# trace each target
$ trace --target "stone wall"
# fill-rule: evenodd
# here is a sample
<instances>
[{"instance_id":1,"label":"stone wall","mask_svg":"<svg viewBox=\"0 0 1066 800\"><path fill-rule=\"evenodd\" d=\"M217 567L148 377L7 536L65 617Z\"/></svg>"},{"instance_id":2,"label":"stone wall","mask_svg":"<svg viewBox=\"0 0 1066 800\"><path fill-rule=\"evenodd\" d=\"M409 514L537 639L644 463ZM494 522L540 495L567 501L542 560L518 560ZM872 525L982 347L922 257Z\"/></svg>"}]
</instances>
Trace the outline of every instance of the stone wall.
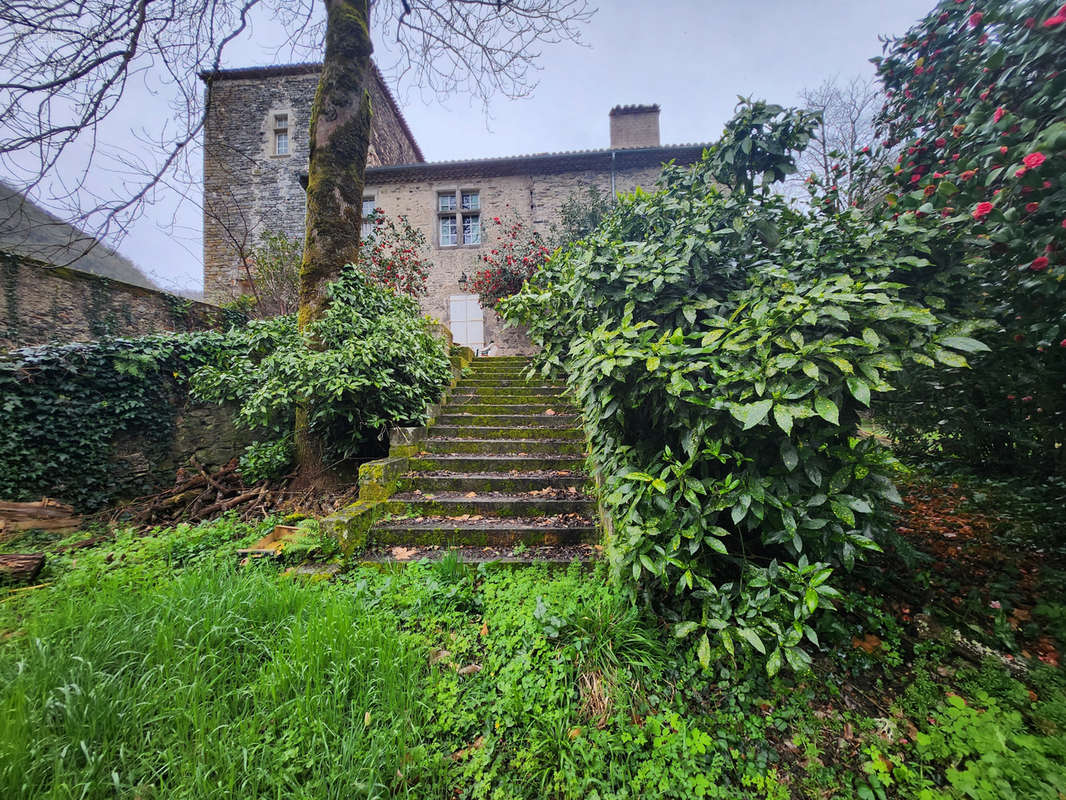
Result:
<instances>
[{"instance_id":1,"label":"stone wall","mask_svg":"<svg viewBox=\"0 0 1066 800\"><path fill-rule=\"evenodd\" d=\"M454 174L446 178L427 177L419 180L372 183L373 179L390 178L386 170L368 170L365 193L374 196L376 205L389 215L407 215L412 224L423 231L429 244L434 267L427 281L428 295L421 300L422 309L429 315L447 325L450 321L449 297L468 293L458 285L463 273L471 274L479 268L479 255L498 244L493 217L508 215L512 210L525 222L543 234L549 234L552 223L558 221L560 207L572 194L583 193L592 185L609 195L612 187L610 171L598 169L485 176L472 162L469 176ZM436 198L439 192L477 190L480 194L483 244L440 247ZM522 330L505 328L494 311L484 310L485 343L492 355L527 355L534 350ZM661 171L660 165L618 170L613 178L616 192L630 192L638 186L651 188Z\"/></svg>"},{"instance_id":2,"label":"stone wall","mask_svg":"<svg viewBox=\"0 0 1066 800\"><path fill-rule=\"evenodd\" d=\"M204 293L209 302L224 302L249 289L243 266L244 256L266 231L278 231L303 241L306 197L304 183L308 167L310 110L319 79L320 64L300 64L267 68L228 70L204 78L207 88L204 140ZM375 68L371 91L373 117L368 165L395 164L422 161L422 155L388 89ZM275 121L277 114L287 116L288 152L282 155L275 154Z\"/></svg>"},{"instance_id":3,"label":"stone wall","mask_svg":"<svg viewBox=\"0 0 1066 800\"><path fill-rule=\"evenodd\" d=\"M0 302L0 350L56 342L85 341L108 336L134 336L163 331L187 331L217 327L225 322L225 313L215 306L68 268L60 268L20 256L0 252L0 265L3 296Z\"/></svg>"},{"instance_id":4,"label":"stone wall","mask_svg":"<svg viewBox=\"0 0 1066 800\"><path fill-rule=\"evenodd\" d=\"M126 497L148 494L172 486L179 469L185 468L196 474L197 464L213 471L240 457L245 449L254 439L254 433L236 428L233 422L234 407L198 404L186 399L176 399L173 406L173 428L159 436L127 435L114 442L109 474L115 485L123 487L121 494Z\"/></svg>"}]
</instances>

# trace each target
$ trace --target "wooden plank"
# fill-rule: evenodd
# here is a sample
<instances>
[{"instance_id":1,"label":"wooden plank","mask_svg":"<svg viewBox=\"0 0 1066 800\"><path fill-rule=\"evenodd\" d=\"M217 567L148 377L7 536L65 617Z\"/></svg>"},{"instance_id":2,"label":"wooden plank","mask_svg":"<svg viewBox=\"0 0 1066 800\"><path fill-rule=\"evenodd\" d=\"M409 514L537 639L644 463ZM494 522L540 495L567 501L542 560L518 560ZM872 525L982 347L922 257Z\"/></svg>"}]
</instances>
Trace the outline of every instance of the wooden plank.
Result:
<instances>
[{"instance_id":1,"label":"wooden plank","mask_svg":"<svg viewBox=\"0 0 1066 800\"><path fill-rule=\"evenodd\" d=\"M0 554L0 582L32 582L40 572L45 562L45 555L41 552L31 554Z\"/></svg>"},{"instance_id":2,"label":"wooden plank","mask_svg":"<svg viewBox=\"0 0 1066 800\"><path fill-rule=\"evenodd\" d=\"M36 529L51 531L76 531L82 526L82 517L75 514L73 507L49 498L44 498L37 502L12 502L0 501L0 534L17 531Z\"/></svg>"}]
</instances>

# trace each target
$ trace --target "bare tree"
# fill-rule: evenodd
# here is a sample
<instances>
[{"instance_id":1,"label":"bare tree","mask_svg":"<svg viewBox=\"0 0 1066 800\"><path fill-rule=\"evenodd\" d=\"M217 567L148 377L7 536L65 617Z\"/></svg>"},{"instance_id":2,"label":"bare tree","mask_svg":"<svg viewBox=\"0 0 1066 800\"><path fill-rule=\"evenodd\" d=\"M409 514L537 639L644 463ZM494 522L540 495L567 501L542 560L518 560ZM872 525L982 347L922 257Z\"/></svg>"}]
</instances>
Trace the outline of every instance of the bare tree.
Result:
<instances>
[{"instance_id":1,"label":"bare tree","mask_svg":"<svg viewBox=\"0 0 1066 800\"><path fill-rule=\"evenodd\" d=\"M324 22L314 0L6 0L0 7L0 169L25 191L48 180L61 186L72 218L93 222L92 231L101 235L119 229L142 210L164 178L183 167L204 123L203 99L196 76L221 68L226 47L244 33L255 8L273 11L276 19L290 20L289 35L293 47L313 48L325 40L323 67L312 112L307 201L307 233L301 274L299 321L302 329L322 314L326 301L325 286L358 251L362 192L371 121L369 93L372 30L395 41L396 70L439 93L465 90L486 102L495 92L514 97L530 93L540 43L579 40L579 26L592 18L588 0L323 0ZM86 202L86 177L116 156L128 166L132 156L107 151L98 145L98 127L118 109L132 78L139 73L162 75L175 92L173 120L158 131L153 160L144 159L138 180L126 182L114 198ZM297 422L297 451L303 474L321 470L321 446L307 435L304 413ZM87 153L77 170L70 170L70 158L78 148Z\"/></svg>"},{"instance_id":2,"label":"bare tree","mask_svg":"<svg viewBox=\"0 0 1066 800\"><path fill-rule=\"evenodd\" d=\"M799 158L797 179L804 179L812 173L826 186L838 186L841 206L863 206L878 192L877 169L892 156L879 147L874 119L880 105L881 94L876 82L858 76L843 84L833 77L814 89L805 89L799 94L806 108L819 113L822 120L811 143Z\"/></svg>"}]
</instances>

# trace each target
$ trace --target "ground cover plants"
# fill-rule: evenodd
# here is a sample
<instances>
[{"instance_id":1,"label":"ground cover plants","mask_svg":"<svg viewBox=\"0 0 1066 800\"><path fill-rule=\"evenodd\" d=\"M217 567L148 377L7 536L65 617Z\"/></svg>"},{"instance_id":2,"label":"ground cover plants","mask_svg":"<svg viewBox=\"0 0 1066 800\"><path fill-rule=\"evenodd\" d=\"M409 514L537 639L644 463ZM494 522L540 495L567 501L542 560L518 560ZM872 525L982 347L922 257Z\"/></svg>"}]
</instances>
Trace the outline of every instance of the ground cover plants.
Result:
<instances>
[{"instance_id":1,"label":"ground cover plants","mask_svg":"<svg viewBox=\"0 0 1066 800\"><path fill-rule=\"evenodd\" d=\"M24 533L0 549L34 546L51 554L38 589L5 590L0 601L0 785L4 797L216 797L221 795L318 797L517 798L889 798L1057 797L1063 781L1066 686L1058 670L1045 665L1018 682L994 661L979 663L957 657L945 638L918 636L913 616L950 612L950 590L918 597L888 580L903 571L894 553L876 557L841 584L835 612L820 611L810 623L818 632L810 674L767 677L761 669L742 668L726 679L700 670L664 621L635 606L608 580L604 567L528 568L465 565L452 558L402 567L354 566L330 580L288 573L292 558L329 559L309 520L303 554L241 564L235 553L278 521L245 524L228 515L213 522L140 532L127 528L88 547L70 547L100 531L69 535ZM1052 604L1057 570L1066 562L1052 560L1033 585ZM1040 611L1030 623L1063 647L1066 630ZM910 539L920 549L943 534L944 514ZM917 504L914 519L938 517Z\"/></svg>"}]
</instances>

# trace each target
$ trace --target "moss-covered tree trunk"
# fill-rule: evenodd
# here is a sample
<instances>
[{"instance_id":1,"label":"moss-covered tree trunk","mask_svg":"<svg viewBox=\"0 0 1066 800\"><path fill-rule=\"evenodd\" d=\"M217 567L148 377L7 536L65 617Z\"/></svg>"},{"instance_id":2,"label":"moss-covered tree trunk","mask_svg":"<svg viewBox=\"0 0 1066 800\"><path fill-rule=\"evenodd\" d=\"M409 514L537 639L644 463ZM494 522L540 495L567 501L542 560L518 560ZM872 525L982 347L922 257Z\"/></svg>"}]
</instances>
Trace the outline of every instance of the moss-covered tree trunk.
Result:
<instances>
[{"instance_id":1,"label":"moss-covered tree trunk","mask_svg":"<svg viewBox=\"0 0 1066 800\"><path fill-rule=\"evenodd\" d=\"M337 277L342 266L358 258L362 196L371 128L371 107L370 94L372 46L369 33L368 0L325 0L327 15L324 63L311 113L305 247L300 272L298 325L306 337L308 325L322 316L327 305L326 286ZM328 472L323 459L323 443L311 434L308 425L310 408L298 409L295 434L300 483L318 483Z\"/></svg>"}]
</instances>

